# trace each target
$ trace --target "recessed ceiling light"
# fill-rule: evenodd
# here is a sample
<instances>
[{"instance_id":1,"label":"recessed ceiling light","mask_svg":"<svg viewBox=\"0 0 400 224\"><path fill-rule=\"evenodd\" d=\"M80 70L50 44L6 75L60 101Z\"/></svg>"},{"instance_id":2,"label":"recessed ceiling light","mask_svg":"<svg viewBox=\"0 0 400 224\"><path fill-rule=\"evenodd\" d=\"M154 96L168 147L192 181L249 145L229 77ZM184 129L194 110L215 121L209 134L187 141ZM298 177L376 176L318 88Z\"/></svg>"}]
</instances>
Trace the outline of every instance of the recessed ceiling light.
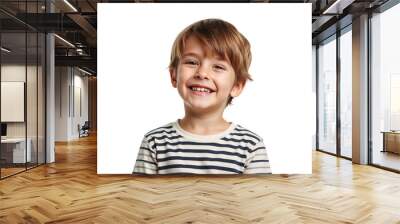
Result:
<instances>
[{"instance_id":1,"label":"recessed ceiling light","mask_svg":"<svg viewBox=\"0 0 400 224\"><path fill-rule=\"evenodd\" d=\"M84 73L89 75L92 76L92 74L87 71L82 69L78 67L78 71L79 70Z\"/></svg>"},{"instance_id":2,"label":"recessed ceiling light","mask_svg":"<svg viewBox=\"0 0 400 224\"><path fill-rule=\"evenodd\" d=\"M342 14L344 9L354 2L356 0L337 0L327 8L322 14Z\"/></svg>"},{"instance_id":3,"label":"recessed ceiling light","mask_svg":"<svg viewBox=\"0 0 400 224\"><path fill-rule=\"evenodd\" d=\"M1 51L3 51L7 53L10 53L12 51L4 47L1 47L1 49L0 47Z\"/></svg>"},{"instance_id":4,"label":"recessed ceiling light","mask_svg":"<svg viewBox=\"0 0 400 224\"><path fill-rule=\"evenodd\" d=\"M75 48L75 45L74 45L65 39L60 36L56 34L53 35L68 45L74 48Z\"/></svg>"},{"instance_id":5,"label":"recessed ceiling light","mask_svg":"<svg viewBox=\"0 0 400 224\"><path fill-rule=\"evenodd\" d=\"M64 1L73 11L78 12L78 10L69 2L67 1L69 0L64 0Z\"/></svg>"}]
</instances>

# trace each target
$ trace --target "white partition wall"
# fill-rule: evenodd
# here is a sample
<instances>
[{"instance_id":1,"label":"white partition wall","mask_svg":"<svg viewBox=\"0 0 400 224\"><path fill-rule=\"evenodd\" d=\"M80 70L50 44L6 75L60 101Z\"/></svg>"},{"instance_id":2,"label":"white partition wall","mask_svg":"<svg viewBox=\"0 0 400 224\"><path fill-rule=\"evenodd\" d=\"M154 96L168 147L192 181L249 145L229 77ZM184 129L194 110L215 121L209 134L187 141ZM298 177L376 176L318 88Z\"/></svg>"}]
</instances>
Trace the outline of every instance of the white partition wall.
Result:
<instances>
[{"instance_id":1,"label":"white partition wall","mask_svg":"<svg viewBox=\"0 0 400 224\"><path fill-rule=\"evenodd\" d=\"M55 75L55 141L67 141L79 138L78 125L81 126L88 120L88 77L83 73L74 67L60 67L55 68L56 77Z\"/></svg>"}]
</instances>

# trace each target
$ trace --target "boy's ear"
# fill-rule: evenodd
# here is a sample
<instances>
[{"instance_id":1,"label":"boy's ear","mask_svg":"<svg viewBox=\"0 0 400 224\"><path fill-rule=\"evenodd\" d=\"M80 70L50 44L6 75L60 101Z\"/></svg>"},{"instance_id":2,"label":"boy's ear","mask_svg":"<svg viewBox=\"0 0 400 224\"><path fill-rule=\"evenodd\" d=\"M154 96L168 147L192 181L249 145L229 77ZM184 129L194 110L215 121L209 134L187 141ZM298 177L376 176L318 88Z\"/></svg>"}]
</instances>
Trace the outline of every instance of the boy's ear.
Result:
<instances>
[{"instance_id":1,"label":"boy's ear","mask_svg":"<svg viewBox=\"0 0 400 224\"><path fill-rule=\"evenodd\" d=\"M171 81L172 86L175 88L177 87L177 82L176 69L172 68L170 69L169 69Z\"/></svg>"},{"instance_id":2,"label":"boy's ear","mask_svg":"<svg viewBox=\"0 0 400 224\"><path fill-rule=\"evenodd\" d=\"M240 95L243 90L246 83L246 81L236 81L236 82L233 87L230 93L231 98L232 97L236 97Z\"/></svg>"}]
</instances>

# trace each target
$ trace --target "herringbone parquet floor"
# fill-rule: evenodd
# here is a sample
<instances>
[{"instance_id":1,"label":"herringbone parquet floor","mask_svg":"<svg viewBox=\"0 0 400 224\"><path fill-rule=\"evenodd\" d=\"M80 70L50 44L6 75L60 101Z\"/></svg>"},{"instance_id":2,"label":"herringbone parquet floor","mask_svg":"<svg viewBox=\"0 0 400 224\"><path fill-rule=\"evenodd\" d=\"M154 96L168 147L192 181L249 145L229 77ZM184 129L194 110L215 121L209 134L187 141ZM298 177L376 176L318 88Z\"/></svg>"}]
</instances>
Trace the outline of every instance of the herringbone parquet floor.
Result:
<instances>
[{"instance_id":1,"label":"herringbone parquet floor","mask_svg":"<svg viewBox=\"0 0 400 224\"><path fill-rule=\"evenodd\" d=\"M313 175L292 175L288 176L278 175L265 176L205 177L194 176L190 177L166 177L98 176L96 172L96 136L87 138L66 144L56 144L56 163L39 167L0 181L0 223L173 223L210 223L214 224L227 223L368 223L375 224L400 223L400 175L372 167L355 165L348 161L318 152L313 152Z\"/></svg>"}]
</instances>

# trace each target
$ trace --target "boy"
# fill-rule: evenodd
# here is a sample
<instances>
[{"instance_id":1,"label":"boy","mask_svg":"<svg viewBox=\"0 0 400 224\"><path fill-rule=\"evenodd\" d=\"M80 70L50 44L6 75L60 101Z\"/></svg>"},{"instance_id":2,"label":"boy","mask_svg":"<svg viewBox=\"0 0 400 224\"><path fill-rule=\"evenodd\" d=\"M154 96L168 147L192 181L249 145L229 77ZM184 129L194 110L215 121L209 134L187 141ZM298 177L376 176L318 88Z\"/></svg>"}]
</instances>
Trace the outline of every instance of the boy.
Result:
<instances>
[{"instance_id":1,"label":"boy","mask_svg":"<svg viewBox=\"0 0 400 224\"><path fill-rule=\"evenodd\" d=\"M185 29L178 35L173 45L169 69L172 86L177 89L184 102L185 116L181 119L148 132L143 139L133 173L139 174L240 174L271 173L267 153L261 137L239 125L224 120L223 113L227 105L231 104L233 98L239 96L243 89L247 80L252 80L248 72L251 60L250 44L244 36L231 24L225 21L217 19L207 19L196 22Z\"/></svg>"}]
</instances>

